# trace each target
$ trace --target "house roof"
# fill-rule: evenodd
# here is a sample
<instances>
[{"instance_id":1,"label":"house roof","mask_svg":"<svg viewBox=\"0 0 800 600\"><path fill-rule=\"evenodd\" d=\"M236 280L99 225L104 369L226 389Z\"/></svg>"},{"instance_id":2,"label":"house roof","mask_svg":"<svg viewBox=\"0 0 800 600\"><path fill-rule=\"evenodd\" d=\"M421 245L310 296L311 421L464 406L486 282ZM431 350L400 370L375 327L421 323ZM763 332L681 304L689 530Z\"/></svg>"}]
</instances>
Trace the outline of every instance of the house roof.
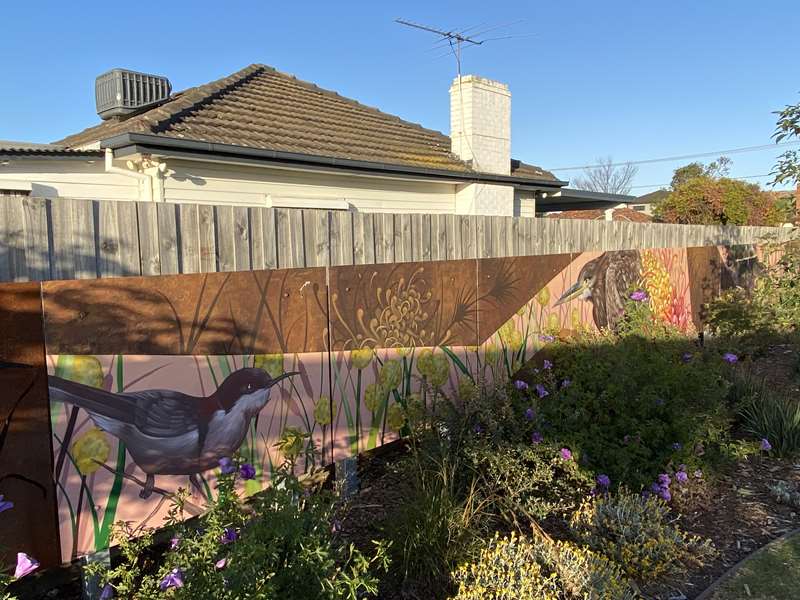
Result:
<instances>
[{"instance_id":1,"label":"house roof","mask_svg":"<svg viewBox=\"0 0 800 600\"><path fill-rule=\"evenodd\" d=\"M4 140L0 140L0 155L47 155L54 156L61 155L90 156L101 155L100 150L77 150L54 144L44 144L16 141Z\"/></svg>"},{"instance_id":2,"label":"house roof","mask_svg":"<svg viewBox=\"0 0 800 600\"><path fill-rule=\"evenodd\" d=\"M222 79L177 93L164 103L122 120L109 120L55 143L70 148L77 148L123 134L136 133L290 153L406 166L458 173L475 174L471 166L450 152L450 138L441 133L387 114L264 65L254 64ZM552 173L517 160L511 160L511 176L523 180L559 182Z\"/></svg>"},{"instance_id":3,"label":"house roof","mask_svg":"<svg viewBox=\"0 0 800 600\"><path fill-rule=\"evenodd\" d=\"M605 211L601 209L590 209L588 210L573 210L565 211L548 215L548 218L575 219L605 220ZM617 208L612 211L612 221L644 222L652 222L653 218L642 212L627 208Z\"/></svg>"},{"instance_id":4,"label":"house roof","mask_svg":"<svg viewBox=\"0 0 800 600\"><path fill-rule=\"evenodd\" d=\"M643 195L636 198L635 202L639 204L644 204L658 202L663 200L669 195L669 191L665 189L660 189Z\"/></svg>"}]
</instances>

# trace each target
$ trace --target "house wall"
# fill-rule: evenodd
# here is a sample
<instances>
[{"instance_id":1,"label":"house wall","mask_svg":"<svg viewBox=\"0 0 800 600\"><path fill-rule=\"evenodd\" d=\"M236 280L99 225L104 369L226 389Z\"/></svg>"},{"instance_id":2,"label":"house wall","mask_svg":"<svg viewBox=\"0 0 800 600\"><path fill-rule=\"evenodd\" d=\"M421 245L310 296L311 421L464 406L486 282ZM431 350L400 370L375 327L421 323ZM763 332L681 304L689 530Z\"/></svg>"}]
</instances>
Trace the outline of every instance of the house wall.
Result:
<instances>
[{"instance_id":1,"label":"house wall","mask_svg":"<svg viewBox=\"0 0 800 600\"><path fill-rule=\"evenodd\" d=\"M138 183L136 179L121 175L105 173L102 159L25 159L8 159L8 164L0 164L0 189L4 180L27 181L31 182L31 196L51 198L66 197L79 199L138 200Z\"/></svg>"},{"instance_id":2,"label":"house wall","mask_svg":"<svg viewBox=\"0 0 800 600\"><path fill-rule=\"evenodd\" d=\"M514 199L514 209L513 216L518 217L527 217L534 218L536 215L536 205L534 192L517 190L516 189Z\"/></svg>"},{"instance_id":3,"label":"house wall","mask_svg":"<svg viewBox=\"0 0 800 600\"><path fill-rule=\"evenodd\" d=\"M206 203L269 206L268 195L275 206L293 205L308 208L338 208L343 199L359 211L370 212L433 213L455 213L455 184L307 172L294 170L225 165L187 161L168 160L168 175L164 181L165 201L173 202Z\"/></svg>"}]
</instances>

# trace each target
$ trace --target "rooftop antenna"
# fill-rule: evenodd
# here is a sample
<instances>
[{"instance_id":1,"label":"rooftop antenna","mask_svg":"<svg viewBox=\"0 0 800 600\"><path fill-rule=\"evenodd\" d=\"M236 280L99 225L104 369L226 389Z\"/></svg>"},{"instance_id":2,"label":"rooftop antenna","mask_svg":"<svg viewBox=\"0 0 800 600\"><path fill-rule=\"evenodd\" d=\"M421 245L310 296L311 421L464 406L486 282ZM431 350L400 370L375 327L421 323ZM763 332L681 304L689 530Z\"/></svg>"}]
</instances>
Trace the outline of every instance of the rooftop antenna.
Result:
<instances>
[{"instance_id":1,"label":"rooftop antenna","mask_svg":"<svg viewBox=\"0 0 800 600\"><path fill-rule=\"evenodd\" d=\"M441 36L439 41L446 41L449 45L456 60L458 78L461 79L461 57L462 45L465 44L478 46L482 44L484 40L478 41L472 36L465 36L464 32L452 31L446 31L425 25L398 18L395 22L402 25L430 32Z\"/></svg>"}]
</instances>

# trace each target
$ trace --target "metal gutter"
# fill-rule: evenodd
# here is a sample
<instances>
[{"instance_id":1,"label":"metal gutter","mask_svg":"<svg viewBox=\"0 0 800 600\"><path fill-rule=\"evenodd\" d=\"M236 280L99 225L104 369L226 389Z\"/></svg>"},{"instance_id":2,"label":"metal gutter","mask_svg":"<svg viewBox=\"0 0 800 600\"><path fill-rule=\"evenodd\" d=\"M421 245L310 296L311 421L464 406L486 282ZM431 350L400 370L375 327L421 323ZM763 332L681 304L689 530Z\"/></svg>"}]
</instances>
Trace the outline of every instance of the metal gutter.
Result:
<instances>
[{"instance_id":1,"label":"metal gutter","mask_svg":"<svg viewBox=\"0 0 800 600\"><path fill-rule=\"evenodd\" d=\"M196 157L211 157L253 160L262 165L266 164L278 166L300 166L308 168L318 168L325 167L369 174L380 174L400 176L405 175L457 182L471 182L490 183L520 186L534 186L538 189L545 188L558 189L567 184L567 181L528 178L472 172L464 172L349 159L320 156L254 148L228 144L223 144L137 133L124 133L101 141L101 148L112 148L116 157L134 153L169 154L177 153L190 154Z\"/></svg>"}]
</instances>

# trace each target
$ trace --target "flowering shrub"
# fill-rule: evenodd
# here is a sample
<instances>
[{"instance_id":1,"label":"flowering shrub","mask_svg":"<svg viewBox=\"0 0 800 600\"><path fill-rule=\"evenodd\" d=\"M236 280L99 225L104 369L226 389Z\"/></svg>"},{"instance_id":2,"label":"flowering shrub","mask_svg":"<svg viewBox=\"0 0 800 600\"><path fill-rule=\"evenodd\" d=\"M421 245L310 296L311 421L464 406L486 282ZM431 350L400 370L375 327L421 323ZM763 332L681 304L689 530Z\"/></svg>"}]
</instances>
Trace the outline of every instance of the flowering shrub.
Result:
<instances>
[{"instance_id":1,"label":"flowering shrub","mask_svg":"<svg viewBox=\"0 0 800 600\"><path fill-rule=\"evenodd\" d=\"M661 578L681 574L690 564L701 564L713 555L714 551L709 542L687 534L671 521L667 505L658 496L650 494L645 497L622 490L618 494L599 496L584 502L571 519L572 530L579 541L620 565L628 576L642 583L648 583Z\"/></svg>"},{"instance_id":2,"label":"flowering shrub","mask_svg":"<svg viewBox=\"0 0 800 600\"><path fill-rule=\"evenodd\" d=\"M481 479L483 489L492 489L498 511L507 522L527 521L545 518L553 514L563 516L573 511L590 492L593 486L592 476L580 468L576 461L563 459L557 447L549 444L500 444L492 445L479 440L465 451L472 466Z\"/></svg>"},{"instance_id":3,"label":"flowering shrub","mask_svg":"<svg viewBox=\"0 0 800 600\"><path fill-rule=\"evenodd\" d=\"M581 464L610 477L612 481L637 488L650 485L654 477L669 464L686 463L697 467L713 453L709 452L726 439L730 426L725 400L727 385L720 375L725 364L718 354L699 352L686 338L669 336L660 338L604 333L580 338L577 342L558 344L551 347L552 368L534 373L529 390L516 391L515 412L524 429L524 440L558 442L570 450ZM548 394L544 397L530 390L540 384ZM532 409L533 419L522 417L528 408Z\"/></svg>"},{"instance_id":4,"label":"flowering shrub","mask_svg":"<svg viewBox=\"0 0 800 600\"><path fill-rule=\"evenodd\" d=\"M173 501L167 523L177 531L164 555L156 558L146 550L153 544L153 530L133 530L128 524L120 523L115 526L114 539L119 545L122 561L116 568L105 572L102 563L89 564L87 571L100 577L106 598L152 599L164 597L164 590L170 590L170 598L194 599L217 598L303 598L354 599L377 593L376 570L387 570L386 545L377 542L374 556L367 557L353 547L339 542L336 530L332 529L334 501L325 491L310 493L295 476L287 463L275 476L271 487L244 504L236 490L236 478L250 473L246 467L228 469L220 478L217 499L209 504L208 511L196 525L184 523L183 507L188 494L181 491Z\"/></svg>"},{"instance_id":5,"label":"flowering shrub","mask_svg":"<svg viewBox=\"0 0 800 600\"><path fill-rule=\"evenodd\" d=\"M462 565L453 573L453 579L459 584L458 593L450 600L557 600L565 598L593 598L609 600L621 600L634 599L636 595L619 568L601 556L569 543L555 542L538 537L520 537L513 533L509 537L500 538L497 534L481 552L475 562Z\"/></svg>"}]
</instances>

